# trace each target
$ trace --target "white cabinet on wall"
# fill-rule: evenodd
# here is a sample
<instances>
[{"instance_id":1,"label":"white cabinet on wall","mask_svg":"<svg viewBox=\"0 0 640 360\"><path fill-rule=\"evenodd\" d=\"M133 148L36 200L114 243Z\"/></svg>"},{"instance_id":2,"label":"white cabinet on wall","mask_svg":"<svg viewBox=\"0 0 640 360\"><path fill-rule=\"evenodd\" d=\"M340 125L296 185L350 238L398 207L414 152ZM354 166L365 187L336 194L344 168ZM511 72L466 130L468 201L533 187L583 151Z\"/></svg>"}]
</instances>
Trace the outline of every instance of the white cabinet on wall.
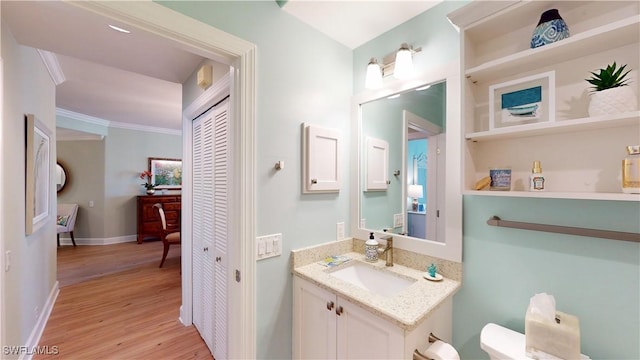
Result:
<instances>
[{"instance_id":1,"label":"white cabinet on wall","mask_svg":"<svg viewBox=\"0 0 640 360\"><path fill-rule=\"evenodd\" d=\"M369 137L366 138L366 152L365 156L366 160L366 182L365 190L369 191L374 190L387 190L389 183L388 175L389 159L389 145L387 141L380 139Z\"/></svg>"},{"instance_id":2,"label":"white cabinet on wall","mask_svg":"<svg viewBox=\"0 0 640 360\"><path fill-rule=\"evenodd\" d=\"M339 192L341 185L341 160L340 158L341 136L338 130L320 127L312 125L302 124L303 132L303 181L302 188L304 193Z\"/></svg>"},{"instance_id":3,"label":"white cabinet on wall","mask_svg":"<svg viewBox=\"0 0 640 360\"><path fill-rule=\"evenodd\" d=\"M632 70L629 83L638 97L640 2L570 1L533 1L491 2L476 1L448 15L450 19L461 28L463 85L463 192L468 195L507 196L630 201L640 201L640 195L622 193L620 176L621 160L626 155L625 146L640 144L640 111L594 117L588 115L590 85L584 79L590 77L590 73L615 62ZM500 84L547 72L555 72L554 121L491 128L489 118L489 90L492 85ZM556 8L569 27L571 37L538 48L530 49L530 40L541 14L546 10ZM511 191L473 191L475 181L489 175L489 168L509 166L512 170ZM534 160L540 160L545 176L545 192L528 192L528 179Z\"/></svg>"}]
</instances>

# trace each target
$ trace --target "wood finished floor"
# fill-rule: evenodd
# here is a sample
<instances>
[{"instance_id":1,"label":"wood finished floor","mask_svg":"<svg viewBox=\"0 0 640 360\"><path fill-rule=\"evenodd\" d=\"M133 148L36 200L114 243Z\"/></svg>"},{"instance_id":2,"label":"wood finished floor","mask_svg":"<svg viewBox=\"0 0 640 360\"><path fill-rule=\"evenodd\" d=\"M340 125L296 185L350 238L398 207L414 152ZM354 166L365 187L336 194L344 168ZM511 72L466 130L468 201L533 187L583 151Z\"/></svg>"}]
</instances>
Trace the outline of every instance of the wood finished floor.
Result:
<instances>
[{"instance_id":1,"label":"wood finished floor","mask_svg":"<svg viewBox=\"0 0 640 360\"><path fill-rule=\"evenodd\" d=\"M162 252L162 242L129 243L103 246L64 246L58 248L58 278L60 282L60 293L40 341L40 346L57 347L58 355L36 355L33 359L142 359L213 359L205 344L193 326L185 327L178 320L181 301L180 246L172 246L163 268L158 268Z\"/></svg>"}]
</instances>

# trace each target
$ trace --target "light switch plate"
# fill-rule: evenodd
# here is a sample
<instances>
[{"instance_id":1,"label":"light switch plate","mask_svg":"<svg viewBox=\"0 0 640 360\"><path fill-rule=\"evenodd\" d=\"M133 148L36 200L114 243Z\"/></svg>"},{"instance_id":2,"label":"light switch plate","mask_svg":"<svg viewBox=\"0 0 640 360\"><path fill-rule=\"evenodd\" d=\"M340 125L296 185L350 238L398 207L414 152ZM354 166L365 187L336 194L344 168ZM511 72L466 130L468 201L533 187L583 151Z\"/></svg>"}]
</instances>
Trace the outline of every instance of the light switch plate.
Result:
<instances>
[{"instance_id":1,"label":"light switch plate","mask_svg":"<svg viewBox=\"0 0 640 360\"><path fill-rule=\"evenodd\" d=\"M261 236L256 238L256 259L260 260L281 255L282 251L282 234L278 233L279 234L274 234Z\"/></svg>"}]
</instances>

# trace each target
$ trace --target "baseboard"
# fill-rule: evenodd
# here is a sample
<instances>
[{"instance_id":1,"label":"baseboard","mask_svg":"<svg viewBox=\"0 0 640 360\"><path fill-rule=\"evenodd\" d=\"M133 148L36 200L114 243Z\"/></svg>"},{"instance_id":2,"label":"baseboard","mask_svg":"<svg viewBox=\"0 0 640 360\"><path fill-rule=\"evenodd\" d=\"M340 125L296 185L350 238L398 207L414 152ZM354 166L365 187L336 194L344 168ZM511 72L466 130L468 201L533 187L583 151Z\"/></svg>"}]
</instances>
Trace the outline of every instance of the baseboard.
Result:
<instances>
[{"instance_id":1,"label":"baseboard","mask_svg":"<svg viewBox=\"0 0 640 360\"><path fill-rule=\"evenodd\" d=\"M55 351L55 349L38 349L37 347L55 303L56 300L59 293L59 282L56 281L45 303L34 327L24 347L30 351L22 352L19 358L21 360L31 360L34 354L39 351Z\"/></svg>"},{"instance_id":2,"label":"baseboard","mask_svg":"<svg viewBox=\"0 0 640 360\"><path fill-rule=\"evenodd\" d=\"M75 238L76 245L108 245L122 243L132 242L137 241L137 235L129 235L125 236L106 238ZM73 245L70 237L66 238L60 237L60 245Z\"/></svg>"}]
</instances>

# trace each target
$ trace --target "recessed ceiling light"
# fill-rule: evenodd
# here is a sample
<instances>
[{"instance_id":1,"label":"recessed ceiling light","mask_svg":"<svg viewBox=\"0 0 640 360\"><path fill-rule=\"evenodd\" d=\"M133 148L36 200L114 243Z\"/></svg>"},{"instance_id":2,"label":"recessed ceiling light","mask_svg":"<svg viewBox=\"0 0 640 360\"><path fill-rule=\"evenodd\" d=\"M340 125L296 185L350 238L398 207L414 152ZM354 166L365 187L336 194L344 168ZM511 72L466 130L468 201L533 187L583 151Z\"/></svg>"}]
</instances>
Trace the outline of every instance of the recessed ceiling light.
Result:
<instances>
[{"instance_id":1,"label":"recessed ceiling light","mask_svg":"<svg viewBox=\"0 0 640 360\"><path fill-rule=\"evenodd\" d=\"M108 26L112 29L119 32L129 34L131 31L125 29L109 24Z\"/></svg>"},{"instance_id":2,"label":"recessed ceiling light","mask_svg":"<svg viewBox=\"0 0 640 360\"><path fill-rule=\"evenodd\" d=\"M430 85L426 85L422 87L420 87L415 89L416 91L420 91L428 89L432 86Z\"/></svg>"},{"instance_id":3,"label":"recessed ceiling light","mask_svg":"<svg viewBox=\"0 0 640 360\"><path fill-rule=\"evenodd\" d=\"M395 99L401 96L401 94L394 94L396 95L392 95L387 98L389 99Z\"/></svg>"}]
</instances>

